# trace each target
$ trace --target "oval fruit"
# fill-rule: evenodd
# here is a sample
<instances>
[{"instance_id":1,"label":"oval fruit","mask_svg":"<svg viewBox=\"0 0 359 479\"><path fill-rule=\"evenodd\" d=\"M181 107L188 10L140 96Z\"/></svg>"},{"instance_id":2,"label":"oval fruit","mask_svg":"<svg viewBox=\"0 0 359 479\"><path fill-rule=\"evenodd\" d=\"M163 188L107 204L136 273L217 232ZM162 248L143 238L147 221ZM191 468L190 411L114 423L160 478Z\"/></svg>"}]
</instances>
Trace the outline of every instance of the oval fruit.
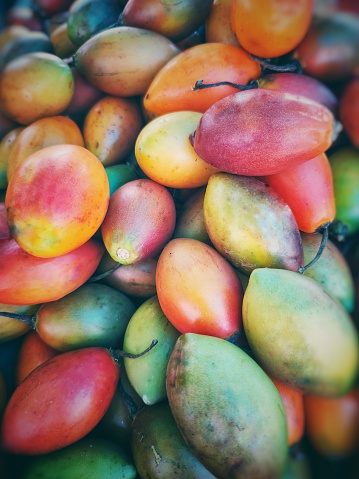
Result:
<instances>
[{"instance_id":1,"label":"oval fruit","mask_svg":"<svg viewBox=\"0 0 359 479\"><path fill-rule=\"evenodd\" d=\"M102 236L106 249L114 260L122 264L131 264L156 255L171 237L175 226L176 214L174 201L168 190L163 186L149 179L139 179L128 182L113 193L106 216L102 224Z\"/></svg>"},{"instance_id":2,"label":"oval fruit","mask_svg":"<svg viewBox=\"0 0 359 479\"><path fill-rule=\"evenodd\" d=\"M299 230L293 214L289 207L274 189L262 183L259 179L225 173L216 173L210 177L205 193L203 206L204 220L207 232L215 248L238 269L248 273L259 267L273 267L289 269L295 271L303 264L303 253Z\"/></svg>"},{"instance_id":3,"label":"oval fruit","mask_svg":"<svg viewBox=\"0 0 359 479\"><path fill-rule=\"evenodd\" d=\"M281 477L287 457L287 428L284 407L277 389L269 378L253 359L236 346L225 340L201 334L186 333L180 336L170 357L167 373L167 394L171 410L178 427L190 449L206 468L219 479L261 477Z\"/></svg>"},{"instance_id":4,"label":"oval fruit","mask_svg":"<svg viewBox=\"0 0 359 479\"><path fill-rule=\"evenodd\" d=\"M145 126L138 135L135 146L135 154L137 162L144 173L153 180L165 186L175 188L195 188L205 185L212 174L217 170L206 163L196 154L189 140L189 135L197 126L202 114L191 111L180 111L162 115L154 119Z\"/></svg>"},{"instance_id":5,"label":"oval fruit","mask_svg":"<svg viewBox=\"0 0 359 479\"><path fill-rule=\"evenodd\" d=\"M96 34L79 47L74 57L75 69L91 84L100 90L110 95L125 97L144 94L157 72L172 58L181 51L170 40L160 34L139 28L122 26L111 28Z\"/></svg>"},{"instance_id":6,"label":"oval fruit","mask_svg":"<svg viewBox=\"0 0 359 479\"><path fill-rule=\"evenodd\" d=\"M15 454L32 455L45 454L65 447L79 440L91 431L101 419L110 404L119 379L119 367L106 348L85 348L58 355L42 364L28 376L24 380L13 393L8 402L4 414L1 427L1 442L4 450Z\"/></svg>"},{"instance_id":7,"label":"oval fruit","mask_svg":"<svg viewBox=\"0 0 359 479\"><path fill-rule=\"evenodd\" d=\"M101 225L107 211L109 199L109 186L107 176L104 168L100 161L90 152L81 146L64 144L52 146L42 149L28 157L14 173L9 183L5 199L8 223L14 238L25 251L38 257L47 258L59 256L72 251L82 245L91 238Z\"/></svg>"},{"instance_id":8,"label":"oval fruit","mask_svg":"<svg viewBox=\"0 0 359 479\"><path fill-rule=\"evenodd\" d=\"M259 176L275 174L311 159L327 150L332 142L334 123L333 114L324 106L305 97L280 91L260 89L253 89L233 94L216 102L202 116L198 126L191 136L191 141L197 154L206 162L223 171L240 175Z\"/></svg>"},{"instance_id":9,"label":"oval fruit","mask_svg":"<svg viewBox=\"0 0 359 479\"><path fill-rule=\"evenodd\" d=\"M177 330L183 333L188 332L198 333L227 338L241 330L242 287L235 271L229 263L212 247L197 240L186 238L177 238L168 242L159 256L156 273L156 281L158 300L165 315Z\"/></svg>"},{"instance_id":10,"label":"oval fruit","mask_svg":"<svg viewBox=\"0 0 359 479\"><path fill-rule=\"evenodd\" d=\"M290 0L283 1L273 0L252 0L249 2L245 0L231 0L230 20L232 28L241 46L250 53L260 57L270 58L281 56L289 52L298 46L307 32L311 23L313 12L313 0L297 0L295 3Z\"/></svg>"},{"instance_id":11,"label":"oval fruit","mask_svg":"<svg viewBox=\"0 0 359 479\"><path fill-rule=\"evenodd\" d=\"M55 55L48 53L36 52L23 55L9 62L2 72L0 91L1 104L5 114L18 123L26 125L44 117L58 115L64 111L70 103L74 92L74 81L71 69L64 61Z\"/></svg>"},{"instance_id":12,"label":"oval fruit","mask_svg":"<svg viewBox=\"0 0 359 479\"><path fill-rule=\"evenodd\" d=\"M359 337L352 319L342 305L328 294L317 282L301 274L286 270L270 268L258 268L252 272L243 298L243 323L247 339L255 357L265 370L275 378L292 388L310 394L330 397L344 395L353 385L359 371Z\"/></svg>"}]
</instances>

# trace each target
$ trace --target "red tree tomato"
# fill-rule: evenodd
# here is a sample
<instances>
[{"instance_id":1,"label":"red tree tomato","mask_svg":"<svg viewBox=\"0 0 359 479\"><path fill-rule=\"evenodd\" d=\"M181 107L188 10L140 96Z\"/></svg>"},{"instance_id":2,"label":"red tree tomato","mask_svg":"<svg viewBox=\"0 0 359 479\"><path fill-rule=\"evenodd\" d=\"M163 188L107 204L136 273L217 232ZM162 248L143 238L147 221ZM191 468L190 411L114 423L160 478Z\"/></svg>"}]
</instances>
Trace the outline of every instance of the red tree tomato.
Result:
<instances>
[{"instance_id":1,"label":"red tree tomato","mask_svg":"<svg viewBox=\"0 0 359 479\"><path fill-rule=\"evenodd\" d=\"M241 330L241 312L243 293L242 287L234 268L212 247L200 241L188 238L179 238L169 241L159 256L156 273L156 282L158 298L161 308L168 319L181 333L190 332L226 338Z\"/></svg>"},{"instance_id":2,"label":"red tree tomato","mask_svg":"<svg viewBox=\"0 0 359 479\"><path fill-rule=\"evenodd\" d=\"M334 220L336 212L332 174L330 163L325 153L322 153L311 160L287 169L282 172L272 175L266 176L262 179L273 188L285 201L290 207L294 215L298 225L299 230L308 233L313 233L321 226Z\"/></svg>"},{"instance_id":3,"label":"red tree tomato","mask_svg":"<svg viewBox=\"0 0 359 479\"><path fill-rule=\"evenodd\" d=\"M103 416L109 406L117 386L119 375L119 367L107 349L94 347L81 349L57 355L45 362L24 379L9 399L4 413L1 430L1 440L4 450L15 454L34 455L43 454L60 449L79 440L94 428Z\"/></svg>"},{"instance_id":4,"label":"red tree tomato","mask_svg":"<svg viewBox=\"0 0 359 479\"><path fill-rule=\"evenodd\" d=\"M339 105L339 118L343 125L344 130L348 136L353 146L359 149L359 77L355 77L348 82L344 88L344 90L340 98Z\"/></svg>"}]
</instances>

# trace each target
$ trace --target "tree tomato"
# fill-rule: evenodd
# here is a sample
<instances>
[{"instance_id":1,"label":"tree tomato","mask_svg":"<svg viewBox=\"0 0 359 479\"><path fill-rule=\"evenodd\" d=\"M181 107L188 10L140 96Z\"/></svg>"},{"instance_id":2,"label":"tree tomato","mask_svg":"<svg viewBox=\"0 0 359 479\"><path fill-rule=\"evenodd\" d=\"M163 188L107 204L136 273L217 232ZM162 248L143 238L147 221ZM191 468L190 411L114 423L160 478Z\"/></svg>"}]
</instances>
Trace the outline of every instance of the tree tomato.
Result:
<instances>
[{"instance_id":1,"label":"tree tomato","mask_svg":"<svg viewBox=\"0 0 359 479\"><path fill-rule=\"evenodd\" d=\"M176 329L183 333L191 332L226 338L241 330L241 309L243 292L241 284L233 267L212 247L200 241L188 238L179 238L169 241L159 256L156 273L156 280L158 299L163 312Z\"/></svg>"},{"instance_id":2,"label":"tree tomato","mask_svg":"<svg viewBox=\"0 0 359 479\"><path fill-rule=\"evenodd\" d=\"M119 375L119 367L107 349L95 347L81 349L60 354L46 361L23 380L10 398L5 409L1 429L1 440L4 450L15 454L34 455L43 454L60 449L79 440L92 430L103 416L109 406L117 386Z\"/></svg>"}]
</instances>

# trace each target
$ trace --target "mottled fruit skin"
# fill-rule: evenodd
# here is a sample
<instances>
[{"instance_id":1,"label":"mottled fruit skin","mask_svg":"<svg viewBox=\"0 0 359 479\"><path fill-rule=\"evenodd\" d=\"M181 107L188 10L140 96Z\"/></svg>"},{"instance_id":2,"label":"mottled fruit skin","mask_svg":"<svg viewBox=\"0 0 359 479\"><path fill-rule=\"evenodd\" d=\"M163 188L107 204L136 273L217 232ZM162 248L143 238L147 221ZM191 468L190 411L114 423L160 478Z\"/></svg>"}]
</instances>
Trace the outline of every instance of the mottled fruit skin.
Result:
<instances>
[{"instance_id":1,"label":"mottled fruit skin","mask_svg":"<svg viewBox=\"0 0 359 479\"><path fill-rule=\"evenodd\" d=\"M243 322L246 336L255 357L268 373L287 385L304 393L315 394L328 397L339 396L347 392L352 386L357 376L359 368L359 338L352 319L342 305L328 294L316 281L299 273L273 268L258 268L252 272L244 295L243 306Z\"/></svg>"},{"instance_id":2,"label":"mottled fruit skin","mask_svg":"<svg viewBox=\"0 0 359 479\"><path fill-rule=\"evenodd\" d=\"M274 267L287 269L295 271L303 264L303 253L300 234L293 212L275 190L258 179L226 173L216 173L210 177L205 193L203 206L204 222L209 236L215 248L230 262L241 271L249 273L254 269L260 267Z\"/></svg>"},{"instance_id":3,"label":"mottled fruit skin","mask_svg":"<svg viewBox=\"0 0 359 479\"><path fill-rule=\"evenodd\" d=\"M203 115L197 128L190 138L196 152L202 159L220 170L240 175L257 176L273 174L311 159L328 149L332 142L334 123L333 114L325 106L302 96L274 90L252 89L234 94L216 102Z\"/></svg>"},{"instance_id":4,"label":"mottled fruit skin","mask_svg":"<svg viewBox=\"0 0 359 479\"><path fill-rule=\"evenodd\" d=\"M169 402L175 421L190 449L203 464L219 479L241 479L252 477L267 479L274 479L281 476L287 457L287 427L284 407L277 389L267 375L253 359L236 346L225 340L204 335L187 333L179 337L172 353L167 370L167 392Z\"/></svg>"},{"instance_id":5,"label":"mottled fruit skin","mask_svg":"<svg viewBox=\"0 0 359 479\"><path fill-rule=\"evenodd\" d=\"M93 236L100 226L107 211L109 200L109 185L107 176L103 166L96 156L82 146L66 144L60 144L44 148L27 157L11 177L6 193L5 202L9 227L14 238L25 251L40 258L49 258L59 256L70 252L84 244Z\"/></svg>"},{"instance_id":6,"label":"mottled fruit skin","mask_svg":"<svg viewBox=\"0 0 359 479\"><path fill-rule=\"evenodd\" d=\"M25 379L14 392L9 401L4 413L1 430L1 441L3 449L14 454L33 455L45 454L60 449L77 441L90 432L100 420L108 408L111 401L119 379L119 367L106 348L85 348L58 355L42 364Z\"/></svg>"},{"instance_id":7,"label":"mottled fruit skin","mask_svg":"<svg viewBox=\"0 0 359 479\"><path fill-rule=\"evenodd\" d=\"M131 446L132 444L132 452L136 467L142 479L165 479L176 477L190 479L216 479L203 465L195 456L189 448L181 434L176 424L167 401L162 401L161 403L143 408L136 416L133 422Z\"/></svg>"}]
</instances>

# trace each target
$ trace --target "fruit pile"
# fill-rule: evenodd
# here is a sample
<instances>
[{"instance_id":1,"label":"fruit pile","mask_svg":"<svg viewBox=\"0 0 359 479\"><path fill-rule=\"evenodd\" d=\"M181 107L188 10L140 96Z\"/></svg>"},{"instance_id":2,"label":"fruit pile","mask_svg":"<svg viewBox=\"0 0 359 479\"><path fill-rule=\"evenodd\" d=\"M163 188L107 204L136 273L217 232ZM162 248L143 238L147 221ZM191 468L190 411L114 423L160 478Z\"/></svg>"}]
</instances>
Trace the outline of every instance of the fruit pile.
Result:
<instances>
[{"instance_id":1,"label":"fruit pile","mask_svg":"<svg viewBox=\"0 0 359 479\"><path fill-rule=\"evenodd\" d=\"M304 479L321 477L356 479L359 475L359 231L359 10L357 0L182 0L16 0L2 3L0 46L0 470L1 479L171 479Z\"/></svg>"}]
</instances>

